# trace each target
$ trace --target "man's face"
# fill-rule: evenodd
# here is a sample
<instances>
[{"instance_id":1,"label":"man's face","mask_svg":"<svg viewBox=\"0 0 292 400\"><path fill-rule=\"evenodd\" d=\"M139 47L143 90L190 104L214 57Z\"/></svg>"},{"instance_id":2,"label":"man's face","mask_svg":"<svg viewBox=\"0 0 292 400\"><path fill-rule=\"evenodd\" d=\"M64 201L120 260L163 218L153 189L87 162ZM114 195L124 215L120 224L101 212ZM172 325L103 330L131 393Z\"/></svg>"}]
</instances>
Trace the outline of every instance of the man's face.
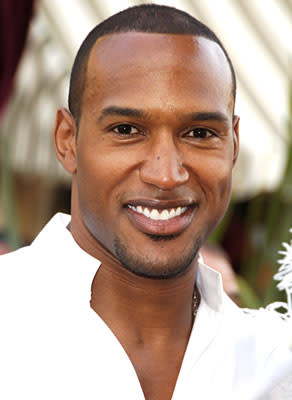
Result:
<instances>
[{"instance_id":1,"label":"man's face","mask_svg":"<svg viewBox=\"0 0 292 400\"><path fill-rule=\"evenodd\" d=\"M152 277L170 277L184 272L195 256L200 245L212 231L222 217L229 202L232 170L237 149L234 130L233 115L232 82L230 68L222 51L217 44L204 38L180 35L137 33L128 33L108 35L98 40L90 54L77 143L77 170L72 182L77 186L80 214L87 228L94 238L118 258L124 266L137 274Z\"/></svg>"}]
</instances>

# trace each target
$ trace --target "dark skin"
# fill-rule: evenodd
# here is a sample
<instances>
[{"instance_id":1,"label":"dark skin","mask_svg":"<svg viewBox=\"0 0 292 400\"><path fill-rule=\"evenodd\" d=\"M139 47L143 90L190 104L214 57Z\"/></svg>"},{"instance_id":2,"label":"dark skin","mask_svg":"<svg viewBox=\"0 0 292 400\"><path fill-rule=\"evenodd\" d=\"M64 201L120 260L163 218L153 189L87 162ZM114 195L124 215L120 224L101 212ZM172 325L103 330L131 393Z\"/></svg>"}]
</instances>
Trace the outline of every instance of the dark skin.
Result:
<instances>
[{"instance_id":1,"label":"dark skin","mask_svg":"<svg viewBox=\"0 0 292 400\"><path fill-rule=\"evenodd\" d=\"M231 73L223 52L215 43L200 37L130 32L105 36L98 40L90 54L78 136L76 140L76 123L72 115L64 109L58 110L55 127L55 141L57 154L65 169L72 174L72 210L71 231L74 238L85 251L98 258L97 241L125 265L107 262L102 264L93 282L91 306L112 330L132 361L146 399L169 400L172 396L192 328L192 302L197 262L197 250L216 226L226 211L230 196L232 169L238 155L238 117L233 116L233 103ZM156 220L141 214L139 205L145 210L175 210L179 215L174 218Z\"/></svg>"}]
</instances>

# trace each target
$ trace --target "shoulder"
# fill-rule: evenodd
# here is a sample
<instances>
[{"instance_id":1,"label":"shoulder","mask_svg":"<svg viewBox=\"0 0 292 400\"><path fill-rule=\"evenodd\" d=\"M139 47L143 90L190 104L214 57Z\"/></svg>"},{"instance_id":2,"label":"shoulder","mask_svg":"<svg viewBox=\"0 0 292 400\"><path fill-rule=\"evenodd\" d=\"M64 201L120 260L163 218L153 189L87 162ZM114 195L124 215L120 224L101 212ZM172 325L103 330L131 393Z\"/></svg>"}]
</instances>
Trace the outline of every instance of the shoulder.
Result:
<instances>
[{"instance_id":1,"label":"shoulder","mask_svg":"<svg viewBox=\"0 0 292 400\"><path fill-rule=\"evenodd\" d=\"M7 254L3 255L0 256L0 272L1 276L12 274L13 272L17 270L21 270L22 267L27 265L27 260L28 262L29 258L33 257L33 252L31 246L26 246L14 251L13 251Z\"/></svg>"},{"instance_id":2,"label":"shoulder","mask_svg":"<svg viewBox=\"0 0 292 400\"><path fill-rule=\"evenodd\" d=\"M61 253L64 249L64 243L68 241L69 231L67 231L66 227L70 221L70 216L68 215L59 213L52 218L33 241L31 245L21 248L13 252L0 256L0 274L9 276L15 272L20 273L24 270L28 272L36 264L40 266L46 263L50 258L50 260Z\"/></svg>"},{"instance_id":3,"label":"shoulder","mask_svg":"<svg viewBox=\"0 0 292 400\"><path fill-rule=\"evenodd\" d=\"M23 292L25 286L29 291L29 287L35 280L35 273L37 265L40 265L38 254L34 250L32 246L26 246L10 253L0 256L0 297L2 300L7 296L11 297L12 292L15 296Z\"/></svg>"},{"instance_id":4,"label":"shoulder","mask_svg":"<svg viewBox=\"0 0 292 400\"><path fill-rule=\"evenodd\" d=\"M235 341L243 358L245 354L249 354L260 368L270 368L274 369L277 365L285 365L287 362L291 369L292 366L292 321L282 319L281 314L276 312L270 311L265 309L253 310L242 309L237 306L227 297L224 316L226 336L231 340Z\"/></svg>"},{"instance_id":5,"label":"shoulder","mask_svg":"<svg viewBox=\"0 0 292 400\"><path fill-rule=\"evenodd\" d=\"M224 302L224 317L230 327L230 329L240 331L242 330L245 335L258 338L263 342L266 340L270 341L277 340L281 337L287 336L292 338L292 333L291 326L292 321L283 319L280 313L262 308L258 310L240 308L235 304L225 295Z\"/></svg>"}]
</instances>

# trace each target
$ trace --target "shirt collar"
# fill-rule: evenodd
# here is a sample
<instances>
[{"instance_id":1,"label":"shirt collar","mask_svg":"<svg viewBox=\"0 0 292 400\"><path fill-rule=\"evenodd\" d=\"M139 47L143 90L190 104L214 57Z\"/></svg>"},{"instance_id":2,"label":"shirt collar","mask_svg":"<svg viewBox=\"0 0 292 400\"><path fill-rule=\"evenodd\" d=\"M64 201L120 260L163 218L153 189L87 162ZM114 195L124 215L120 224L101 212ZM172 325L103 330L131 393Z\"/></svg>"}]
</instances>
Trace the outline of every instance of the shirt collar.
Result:
<instances>
[{"instance_id":1,"label":"shirt collar","mask_svg":"<svg viewBox=\"0 0 292 400\"><path fill-rule=\"evenodd\" d=\"M220 311L223 303L223 287L221 274L203 263L199 261L198 265L197 276L196 280L197 286L201 295L204 299L208 306L215 311Z\"/></svg>"},{"instance_id":2,"label":"shirt collar","mask_svg":"<svg viewBox=\"0 0 292 400\"><path fill-rule=\"evenodd\" d=\"M69 230L67 228L71 220L71 216L63 213L57 213L47 224L31 244L36 249L41 250L44 255L49 251L48 258L53 251L53 257L61 260L65 268L70 268L70 270L76 269L78 271L82 272L82 278L83 282L88 282L89 295L90 293L92 282L101 262L86 252L77 244Z\"/></svg>"},{"instance_id":3,"label":"shirt collar","mask_svg":"<svg viewBox=\"0 0 292 400\"><path fill-rule=\"evenodd\" d=\"M48 223L32 243L33 247L42 249L45 251L53 251L55 255L64 257L69 254L70 264L74 263L77 267L81 265L82 269L83 280L88 282L89 296L92 282L101 262L83 250L75 241L67 227L71 220L71 216L63 213L58 213ZM223 301L223 288L221 274L204 264L200 256L198 264L197 276L196 281L200 294L209 307L215 311L220 311Z\"/></svg>"}]
</instances>

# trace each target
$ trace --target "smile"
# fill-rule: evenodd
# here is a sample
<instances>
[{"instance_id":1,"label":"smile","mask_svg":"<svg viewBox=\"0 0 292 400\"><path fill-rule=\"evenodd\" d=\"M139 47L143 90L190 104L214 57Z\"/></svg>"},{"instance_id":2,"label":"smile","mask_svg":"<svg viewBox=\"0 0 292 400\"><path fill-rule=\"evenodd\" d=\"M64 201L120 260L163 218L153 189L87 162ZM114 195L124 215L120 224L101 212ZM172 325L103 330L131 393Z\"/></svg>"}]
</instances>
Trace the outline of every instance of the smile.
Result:
<instances>
[{"instance_id":1,"label":"smile","mask_svg":"<svg viewBox=\"0 0 292 400\"><path fill-rule=\"evenodd\" d=\"M152 235L166 236L171 235L180 235L190 224L197 210L197 204L189 201L170 201L144 200L140 202L137 200L126 203L126 208L128 216L131 221L141 232Z\"/></svg>"},{"instance_id":2,"label":"smile","mask_svg":"<svg viewBox=\"0 0 292 400\"><path fill-rule=\"evenodd\" d=\"M165 221L179 216L187 211L188 207L184 206L185 207L180 207L168 209L158 209L139 206L128 205L128 207L134 211L139 214L141 214L148 218L152 220L159 221Z\"/></svg>"}]
</instances>

